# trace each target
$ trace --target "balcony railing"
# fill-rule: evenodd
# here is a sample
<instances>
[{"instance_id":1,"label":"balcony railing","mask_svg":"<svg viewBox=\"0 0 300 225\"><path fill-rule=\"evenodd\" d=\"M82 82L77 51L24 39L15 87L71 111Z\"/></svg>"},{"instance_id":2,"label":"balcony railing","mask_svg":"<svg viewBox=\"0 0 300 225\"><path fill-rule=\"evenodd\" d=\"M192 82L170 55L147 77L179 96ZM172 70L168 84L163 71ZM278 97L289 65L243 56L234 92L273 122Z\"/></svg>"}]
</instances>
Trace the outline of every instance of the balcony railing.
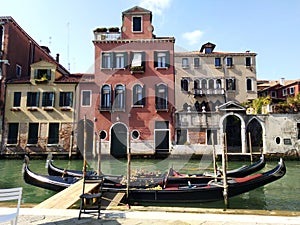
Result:
<instances>
[{"instance_id":1,"label":"balcony railing","mask_svg":"<svg viewBox=\"0 0 300 225\"><path fill-rule=\"evenodd\" d=\"M105 40L117 40L121 39L121 33L112 33L98 32L100 33L95 33L95 40L100 40L98 41Z\"/></svg>"},{"instance_id":2,"label":"balcony railing","mask_svg":"<svg viewBox=\"0 0 300 225\"><path fill-rule=\"evenodd\" d=\"M196 96L207 95L223 95L224 93L224 89L195 89L194 91L194 95Z\"/></svg>"}]
</instances>

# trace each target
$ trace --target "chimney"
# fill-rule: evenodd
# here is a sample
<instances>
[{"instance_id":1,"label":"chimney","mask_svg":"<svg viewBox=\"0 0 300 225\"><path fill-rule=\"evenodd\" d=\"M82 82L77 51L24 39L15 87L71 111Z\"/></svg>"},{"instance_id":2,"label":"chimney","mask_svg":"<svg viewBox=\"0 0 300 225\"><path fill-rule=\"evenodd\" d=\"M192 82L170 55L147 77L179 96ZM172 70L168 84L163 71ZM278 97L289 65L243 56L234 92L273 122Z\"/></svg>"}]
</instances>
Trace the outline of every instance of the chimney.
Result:
<instances>
[{"instance_id":1,"label":"chimney","mask_svg":"<svg viewBox=\"0 0 300 225\"><path fill-rule=\"evenodd\" d=\"M59 63L59 54L57 52L56 57L56 62Z\"/></svg>"},{"instance_id":2,"label":"chimney","mask_svg":"<svg viewBox=\"0 0 300 225\"><path fill-rule=\"evenodd\" d=\"M284 86L285 84L285 78L280 78L280 85Z\"/></svg>"}]
</instances>

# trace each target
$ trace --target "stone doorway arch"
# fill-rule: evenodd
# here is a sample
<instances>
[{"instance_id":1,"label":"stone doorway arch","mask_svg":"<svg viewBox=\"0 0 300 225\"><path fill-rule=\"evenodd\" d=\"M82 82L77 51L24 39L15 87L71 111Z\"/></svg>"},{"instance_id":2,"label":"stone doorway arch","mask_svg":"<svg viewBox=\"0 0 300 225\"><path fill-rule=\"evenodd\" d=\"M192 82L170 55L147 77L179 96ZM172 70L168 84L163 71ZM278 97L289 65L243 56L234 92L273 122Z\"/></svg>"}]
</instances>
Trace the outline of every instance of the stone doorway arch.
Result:
<instances>
[{"instance_id":1,"label":"stone doorway arch","mask_svg":"<svg viewBox=\"0 0 300 225\"><path fill-rule=\"evenodd\" d=\"M115 157L119 158L124 157L126 157L127 153L127 149L128 131L127 127L122 123L117 123L113 125L111 129L110 148L110 154Z\"/></svg>"}]
</instances>

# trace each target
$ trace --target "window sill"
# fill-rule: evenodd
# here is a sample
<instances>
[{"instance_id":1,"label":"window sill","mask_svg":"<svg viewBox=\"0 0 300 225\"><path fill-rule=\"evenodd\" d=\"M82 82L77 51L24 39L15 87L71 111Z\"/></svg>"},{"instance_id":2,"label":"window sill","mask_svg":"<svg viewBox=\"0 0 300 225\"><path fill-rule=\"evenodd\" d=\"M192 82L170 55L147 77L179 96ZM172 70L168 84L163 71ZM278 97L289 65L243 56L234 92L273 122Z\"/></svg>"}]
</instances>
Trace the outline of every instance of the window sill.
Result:
<instances>
[{"instance_id":1,"label":"window sill","mask_svg":"<svg viewBox=\"0 0 300 225\"><path fill-rule=\"evenodd\" d=\"M38 147L38 144L26 144L26 146L31 147Z\"/></svg>"},{"instance_id":2,"label":"window sill","mask_svg":"<svg viewBox=\"0 0 300 225\"><path fill-rule=\"evenodd\" d=\"M113 70L126 70L126 68L113 68Z\"/></svg>"},{"instance_id":3,"label":"window sill","mask_svg":"<svg viewBox=\"0 0 300 225\"><path fill-rule=\"evenodd\" d=\"M143 108L145 106L143 105L133 105L130 107L137 108Z\"/></svg>"},{"instance_id":4,"label":"window sill","mask_svg":"<svg viewBox=\"0 0 300 225\"><path fill-rule=\"evenodd\" d=\"M67 107L61 107L60 110L63 111L71 111L71 107L65 106Z\"/></svg>"},{"instance_id":5,"label":"window sill","mask_svg":"<svg viewBox=\"0 0 300 225\"><path fill-rule=\"evenodd\" d=\"M215 66L216 69L222 69L222 66Z\"/></svg>"},{"instance_id":6,"label":"window sill","mask_svg":"<svg viewBox=\"0 0 300 225\"><path fill-rule=\"evenodd\" d=\"M189 69L189 66L182 66L182 69Z\"/></svg>"},{"instance_id":7,"label":"window sill","mask_svg":"<svg viewBox=\"0 0 300 225\"><path fill-rule=\"evenodd\" d=\"M166 67L155 67L155 70L168 70L170 68Z\"/></svg>"},{"instance_id":8,"label":"window sill","mask_svg":"<svg viewBox=\"0 0 300 225\"><path fill-rule=\"evenodd\" d=\"M6 144L7 147L15 147L19 144L16 143L14 144Z\"/></svg>"},{"instance_id":9,"label":"window sill","mask_svg":"<svg viewBox=\"0 0 300 225\"><path fill-rule=\"evenodd\" d=\"M46 111L53 111L54 109L52 106L50 107L43 107L43 110Z\"/></svg>"},{"instance_id":10,"label":"window sill","mask_svg":"<svg viewBox=\"0 0 300 225\"><path fill-rule=\"evenodd\" d=\"M105 70L110 71L108 70L113 70L113 68L101 68L101 70Z\"/></svg>"},{"instance_id":11,"label":"window sill","mask_svg":"<svg viewBox=\"0 0 300 225\"><path fill-rule=\"evenodd\" d=\"M168 109L156 109L156 112L168 112Z\"/></svg>"},{"instance_id":12,"label":"window sill","mask_svg":"<svg viewBox=\"0 0 300 225\"><path fill-rule=\"evenodd\" d=\"M37 111L38 109L38 107L27 107L27 110L30 111Z\"/></svg>"},{"instance_id":13,"label":"window sill","mask_svg":"<svg viewBox=\"0 0 300 225\"><path fill-rule=\"evenodd\" d=\"M232 65L227 65L226 68L231 69L235 67Z\"/></svg>"},{"instance_id":14,"label":"window sill","mask_svg":"<svg viewBox=\"0 0 300 225\"><path fill-rule=\"evenodd\" d=\"M21 111L21 108L19 107L13 107L12 106L11 111Z\"/></svg>"},{"instance_id":15,"label":"window sill","mask_svg":"<svg viewBox=\"0 0 300 225\"><path fill-rule=\"evenodd\" d=\"M143 74L145 72L141 70L139 71L130 71L131 74Z\"/></svg>"},{"instance_id":16,"label":"window sill","mask_svg":"<svg viewBox=\"0 0 300 225\"><path fill-rule=\"evenodd\" d=\"M59 146L58 142L57 144L47 144L47 147L58 147Z\"/></svg>"}]
</instances>

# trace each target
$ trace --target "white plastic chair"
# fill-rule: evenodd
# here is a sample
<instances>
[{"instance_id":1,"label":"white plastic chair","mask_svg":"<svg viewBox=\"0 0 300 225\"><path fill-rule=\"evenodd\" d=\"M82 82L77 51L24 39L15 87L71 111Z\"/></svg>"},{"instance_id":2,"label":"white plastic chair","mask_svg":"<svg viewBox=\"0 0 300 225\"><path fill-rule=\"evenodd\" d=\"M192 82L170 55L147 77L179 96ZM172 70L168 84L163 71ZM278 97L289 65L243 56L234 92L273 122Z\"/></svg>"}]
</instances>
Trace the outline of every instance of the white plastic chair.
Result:
<instances>
[{"instance_id":1,"label":"white plastic chair","mask_svg":"<svg viewBox=\"0 0 300 225\"><path fill-rule=\"evenodd\" d=\"M21 201L22 193L22 187L17 187L19 188L0 189L0 202L7 201L17 200L17 207L15 208L13 208L9 211L4 212L4 214L3 215L1 211L0 213L0 223L3 222L11 221L11 225L16 225L17 223Z\"/></svg>"}]
</instances>

